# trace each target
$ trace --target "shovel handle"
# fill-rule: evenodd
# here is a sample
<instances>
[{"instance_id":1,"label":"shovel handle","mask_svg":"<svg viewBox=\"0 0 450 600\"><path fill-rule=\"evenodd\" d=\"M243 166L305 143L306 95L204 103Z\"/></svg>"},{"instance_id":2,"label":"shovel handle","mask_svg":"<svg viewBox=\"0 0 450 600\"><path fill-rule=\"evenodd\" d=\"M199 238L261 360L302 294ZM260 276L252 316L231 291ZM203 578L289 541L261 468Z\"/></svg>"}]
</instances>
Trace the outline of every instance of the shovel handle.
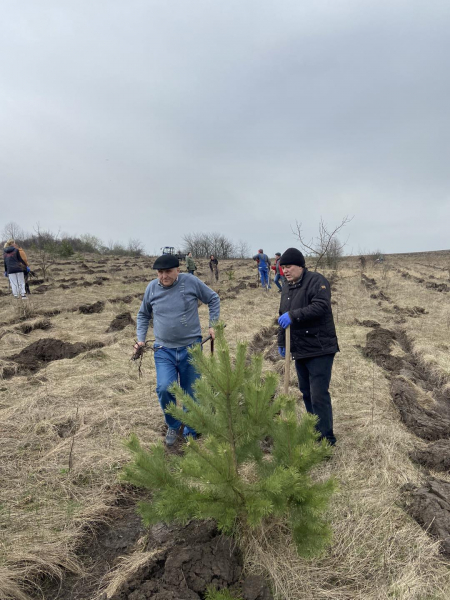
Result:
<instances>
[{"instance_id":1,"label":"shovel handle","mask_svg":"<svg viewBox=\"0 0 450 600\"><path fill-rule=\"evenodd\" d=\"M290 376L290 354L291 356L290 349L290 325L285 330L285 359L284 382L284 393L288 395Z\"/></svg>"}]
</instances>

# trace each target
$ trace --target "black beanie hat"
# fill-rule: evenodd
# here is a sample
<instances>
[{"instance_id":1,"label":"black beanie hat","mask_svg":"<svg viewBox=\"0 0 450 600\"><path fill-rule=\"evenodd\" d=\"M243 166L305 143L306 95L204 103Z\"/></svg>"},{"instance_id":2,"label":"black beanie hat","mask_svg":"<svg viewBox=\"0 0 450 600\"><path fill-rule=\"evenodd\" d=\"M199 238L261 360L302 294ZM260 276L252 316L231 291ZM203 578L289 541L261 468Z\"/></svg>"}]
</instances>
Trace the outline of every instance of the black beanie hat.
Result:
<instances>
[{"instance_id":1,"label":"black beanie hat","mask_svg":"<svg viewBox=\"0 0 450 600\"><path fill-rule=\"evenodd\" d=\"M305 259L302 253L298 249L294 248L288 248L282 255L280 259L280 265L296 265L301 267L305 267Z\"/></svg>"},{"instance_id":2,"label":"black beanie hat","mask_svg":"<svg viewBox=\"0 0 450 600\"><path fill-rule=\"evenodd\" d=\"M158 257L153 265L153 269L159 270L164 269L171 269L179 266L179 260L176 256L170 255L163 255Z\"/></svg>"}]
</instances>

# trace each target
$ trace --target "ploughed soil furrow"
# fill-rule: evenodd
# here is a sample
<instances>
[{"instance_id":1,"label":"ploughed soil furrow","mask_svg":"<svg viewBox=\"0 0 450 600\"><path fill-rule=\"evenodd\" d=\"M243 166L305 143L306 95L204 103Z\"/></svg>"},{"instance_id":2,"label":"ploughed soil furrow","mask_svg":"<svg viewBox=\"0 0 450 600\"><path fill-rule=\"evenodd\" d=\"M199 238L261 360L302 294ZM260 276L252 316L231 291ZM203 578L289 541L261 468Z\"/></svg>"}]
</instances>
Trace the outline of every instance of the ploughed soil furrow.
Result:
<instances>
[{"instance_id":1,"label":"ploughed soil furrow","mask_svg":"<svg viewBox=\"0 0 450 600\"><path fill-rule=\"evenodd\" d=\"M46 600L90 600L95 597L101 600L144 600L148 599L169 600L198 600L203 599L209 586L228 589L244 600L272 600L270 589L261 577L243 575L241 554L233 539L220 534L212 521L192 521L185 526L159 524L145 530L137 510L137 498L129 495L117 499L117 503L110 510L103 525L97 527L94 533L88 531L83 543L78 548L77 555L83 566L84 576L69 575L60 583L56 584L50 580L44 581L41 587ZM124 572L123 560L138 552L139 558L134 567ZM36 594L36 599L43 597Z\"/></svg>"},{"instance_id":2,"label":"ploughed soil furrow","mask_svg":"<svg viewBox=\"0 0 450 600\"><path fill-rule=\"evenodd\" d=\"M450 285L444 282L439 283L435 281L428 281L423 277L418 277L409 273L408 271L404 271L398 268L394 268L400 275L403 279L410 280L418 284L423 286L428 289L438 292L444 292L446 293L450 291ZM430 275L427 276L431 279Z\"/></svg>"},{"instance_id":3,"label":"ploughed soil furrow","mask_svg":"<svg viewBox=\"0 0 450 600\"><path fill-rule=\"evenodd\" d=\"M372 278L368 278L363 272L361 275L361 283L367 290L371 291L370 298L379 301L378 303L382 308L383 312L390 314L395 315L394 321L399 324L406 322L406 317L416 318L428 313L424 308L419 306L407 307L402 307L394 304L392 299L382 290L379 289L376 280ZM383 306L382 301L394 306Z\"/></svg>"},{"instance_id":4,"label":"ploughed soil furrow","mask_svg":"<svg viewBox=\"0 0 450 600\"><path fill-rule=\"evenodd\" d=\"M79 305L78 311L82 314L97 314L103 312L103 311L105 307L105 302L103 301L97 301L97 302L90 304Z\"/></svg>"},{"instance_id":5,"label":"ploughed soil furrow","mask_svg":"<svg viewBox=\"0 0 450 600\"><path fill-rule=\"evenodd\" d=\"M249 286L246 281L241 281L225 291L218 292L221 301L229 299L236 299L237 295L243 290L247 289Z\"/></svg>"},{"instance_id":6,"label":"ploughed soil furrow","mask_svg":"<svg viewBox=\"0 0 450 600\"><path fill-rule=\"evenodd\" d=\"M425 482L423 486L417 487L412 484L407 484L403 487L406 508L411 516L434 537L440 540L442 553L446 556L450 558L450 483L446 481L441 480L431 477Z\"/></svg>"},{"instance_id":7,"label":"ploughed soil furrow","mask_svg":"<svg viewBox=\"0 0 450 600\"><path fill-rule=\"evenodd\" d=\"M115 317L111 322L105 333L110 333L120 331L129 325L135 325L135 322L132 317L130 312L123 312Z\"/></svg>"},{"instance_id":8,"label":"ploughed soil furrow","mask_svg":"<svg viewBox=\"0 0 450 600\"><path fill-rule=\"evenodd\" d=\"M450 466L450 399L447 389L443 388L435 375L429 372L413 355L410 340L403 330L393 331L378 326L367 334L366 346L362 350L363 354L384 369L391 379L391 393L393 401L405 425L420 438L430 443L424 448L416 449L410 457L428 469L439 470L448 473ZM404 488L406 508L413 518L441 542L441 551L450 558L450 483L430 477L421 488L408 483ZM403 354L393 354L396 341Z\"/></svg>"},{"instance_id":9,"label":"ploughed soil furrow","mask_svg":"<svg viewBox=\"0 0 450 600\"><path fill-rule=\"evenodd\" d=\"M277 339L279 326L278 325L277 319L275 319L274 324L264 328L254 336L249 346L250 353L262 353L264 358L265 359L271 362L276 363L283 360L278 352L278 343Z\"/></svg>"},{"instance_id":10,"label":"ploughed soil furrow","mask_svg":"<svg viewBox=\"0 0 450 600\"><path fill-rule=\"evenodd\" d=\"M2 366L2 379L9 379L16 375L28 374L33 373L45 367L48 363L56 360L69 359L73 358L81 353L94 349L101 348L105 346L104 342L96 341L85 343L80 342L73 344L52 338L43 338L25 347L18 354L10 356L6 359L8 362Z\"/></svg>"},{"instance_id":11,"label":"ploughed soil furrow","mask_svg":"<svg viewBox=\"0 0 450 600\"><path fill-rule=\"evenodd\" d=\"M135 298L139 298L142 299L144 294L144 292L140 292L130 295L119 296L114 298L110 298L107 300L111 303L118 303L122 302L126 304L130 304Z\"/></svg>"}]
</instances>

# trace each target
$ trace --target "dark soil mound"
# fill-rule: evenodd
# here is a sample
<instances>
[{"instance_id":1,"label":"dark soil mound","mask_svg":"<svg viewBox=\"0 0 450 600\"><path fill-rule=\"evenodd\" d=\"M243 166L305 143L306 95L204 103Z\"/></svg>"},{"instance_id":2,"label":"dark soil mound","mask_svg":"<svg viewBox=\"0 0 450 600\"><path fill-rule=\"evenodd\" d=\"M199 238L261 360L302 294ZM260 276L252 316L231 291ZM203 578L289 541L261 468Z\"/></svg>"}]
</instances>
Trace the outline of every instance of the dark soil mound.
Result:
<instances>
[{"instance_id":1,"label":"dark soil mound","mask_svg":"<svg viewBox=\"0 0 450 600\"><path fill-rule=\"evenodd\" d=\"M97 301L96 303L90 304L80 305L79 308L79 312L83 314L89 314L100 313L104 310L105 304L105 302L101 301Z\"/></svg>"},{"instance_id":2,"label":"dark soil mound","mask_svg":"<svg viewBox=\"0 0 450 600\"><path fill-rule=\"evenodd\" d=\"M393 356L390 353L393 344L396 337L396 332L379 327L367 333L366 346L362 349L363 355L373 360L378 365L390 372L399 373L404 365L404 361L401 357Z\"/></svg>"},{"instance_id":3,"label":"dark soil mound","mask_svg":"<svg viewBox=\"0 0 450 600\"><path fill-rule=\"evenodd\" d=\"M47 319L43 319L30 323L25 323L21 324L18 328L22 333L27 334L31 333L34 330L39 329L43 330L47 330L51 328L51 322Z\"/></svg>"},{"instance_id":4,"label":"dark soil mound","mask_svg":"<svg viewBox=\"0 0 450 600\"><path fill-rule=\"evenodd\" d=\"M429 444L425 450L418 449L411 453L411 458L429 469L432 469L436 471L446 472L450 473L450 439L443 439Z\"/></svg>"},{"instance_id":5,"label":"dark soil mound","mask_svg":"<svg viewBox=\"0 0 450 600\"><path fill-rule=\"evenodd\" d=\"M254 282L250 282L248 285L249 288L256 288L260 285L259 284Z\"/></svg>"},{"instance_id":6,"label":"dark soil mound","mask_svg":"<svg viewBox=\"0 0 450 600\"><path fill-rule=\"evenodd\" d=\"M382 291L380 289L380 291L376 293L372 293L370 296L371 299L375 299L382 300L388 302L392 302L391 298Z\"/></svg>"},{"instance_id":7,"label":"dark soil mound","mask_svg":"<svg viewBox=\"0 0 450 600\"><path fill-rule=\"evenodd\" d=\"M246 289L247 287L247 283L243 281L242 280L239 284L234 287L233 286L230 290L230 292L238 293L242 290Z\"/></svg>"},{"instance_id":8,"label":"dark soil mound","mask_svg":"<svg viewBox=\"0 0 450 600\"><path fill-rule=\"evenodd\" d=\"M435 282L426 282L425 287L429 289L433 289L439 292L449 292L450 288L444 283L439 284Z\"/></svg>"},{"instance_id":9,"label":"dark soil mound","mask_svg":"<svg viewBox=\"0 0 450 600\"><path fill-rule=\"evenodd\" d=\"M71 289L75 287L77 287L77 285L76 283L72 283L68 284L63 283L58 286L58 287L62 289Z\"/></svg>"},{"instance_id":10,"label":"dark soil mound","mask_svg":"<svg viewBox=\"0 0 450 600\"><path fill-rule=\"evenodd\" d=\"M257 577L242 578L242 560L239 550L230 538L220 535L212 522L192 522L184 527L168 527L164 525L154 526L150 532L148 550L156 550L129 580L123 584L121 589L109 598L105 595L103 600L198 600L203 599L208 586L219 588L231 588L245 600L271 600L272 596L267 586L261 578Z\"/></svg>"},{"instance_id":11,"label":"dark soil mound","mask_svg":"<svg viewBox=\"0 0 450 600\"><path fill-rule=\"evenodd\" d=\"M406 379L400 377L394 379L391 386L391 392L393 400L399 411L402 421L417 435L426 440L433 441L449 437L450 433L450 419L446 418L440 411L429 408L425 408L419 404L418 400L417 391L413 384Z\"/></svg>"},{"instance_id":12,"label":"dark soil mound","mask_svg":"<svg viewBox=\"0 0 450 600\"><path fill-rule=\"evenodd\" d=\"M417 306L411 307L401 307L397 305L393 305L393 309L396 313L414 318L424 314L427 314L427 311L422 307Z\"/></svg>"},{"instance_id":13,"label":"dark soil mound","mask_svg":"<svg viewBox=\"0 0 450 600\"><path fill-rule=\"evenodd\" d=\"M93 282L85 281L81 284L84 287L90 287L94 285L103 285L103 282L101 278L94 280Z\"/></svg>"},{"instance_id":14,"label":"dark soil mound","mask_svg":"<svg viewBox=\"0 0 450 600\"><path fill-rule=\"evenodd\" d=\"M111 322L107 330L106 329L106 333L114 332L123 330L126 326L135 324L130 312L125 312L116 316Z\"/></svg>"},{"instance_id":15,"label":"dark soil mound","mask_svg":"<svg viewBox=\"0 0 450 600\"><path fill-rule=\"evenodd\" d=\"M38 294L44 293L52 286L48 285L40 285L40 286L33 288L33 293Z\"/></svg>"},{"instance_id":16,"label":"dark soil mound","mask_svg":"<svg viewBox=\"0 0 450 600\"><path fill-rule=\"evenodd\" d=\"M432 478L421 488L416 488L413 484L408 484L404 487L404 491L409 492L406 502L408 513L433 536L441 541L441 546L443 554L450 557L450 483L438 479Z\"/></svg>"},{"instance_id":17,"label":"dark soil mound","mask_svg":"<svg viewBox=\"0 0 450 600\"><path fill-rule=\"evenodd\" d=\"M104 346L103 342L79 343L71 344L52 338L45 338L37 341L24 348L20 353L10 358L12 360L20 365L19 371L35 371L43 367L47 363L57 360L73 358L79 354L86 351Z\"/></svg>"},{"instance_id":18,"label":"dark soil mound","mask_svg":"<svg viewBox=\"0 0 450 600\"><path fill-rule=\"evenodd\" d=\"M366 320L361 321L357 319L355 319L355 323L358 325L371 328L380 327L380 323L376 322L378 321L368 319Z\"/></svg>"},{"instance_id":19,"label":"dark soil mound","mask_svg":"<svg viewBox=\"0 0 450 600\"><path fill-rule=\"evenodd\" d=\"M368 289L373 289L377 287L377 283L375 279L372 278L368 278L365 274L361 274L361 283Z\"/></svg>"},{"instance_id":20,"label":"dark soil mound","mask_svg":"<svg viewBox=\"0 0 450 600\"><path fill-rule=\"evenodd\" d=\"M114 298L110 298L108 301L112 303L116 303L123 302L123 303L128 304L132 302L135 297L142 297L143 293L137 293L139 294L131 295L127 295Z\"/></svg>"},{"instance_id":21,"label":"dark soil mound","mask_svg":"<svg viewBox=\"0 0 450 600\"><path fill-rule=\"evenodd\" d=\"M253 353L262 353L272 346L278 332L278 327L274 325L265 327L259 332L255 334L249 346L250 351Z\"/></svg>"}]
</instances>

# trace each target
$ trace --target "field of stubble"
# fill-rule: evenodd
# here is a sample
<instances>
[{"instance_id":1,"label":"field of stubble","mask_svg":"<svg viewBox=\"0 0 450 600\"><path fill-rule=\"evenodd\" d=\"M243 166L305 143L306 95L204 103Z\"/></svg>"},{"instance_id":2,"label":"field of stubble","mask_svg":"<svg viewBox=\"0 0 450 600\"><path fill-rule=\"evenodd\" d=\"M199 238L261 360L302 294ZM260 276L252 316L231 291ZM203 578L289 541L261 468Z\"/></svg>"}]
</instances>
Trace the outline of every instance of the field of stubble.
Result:
<instances>
[{"instance_id":1,"label":"field of stubble","mask_svg":"<svg viewBox=\"0 0 450 600\"><path fill-rule=\"evenodd\" d=\"M164 578L161 550L168 540L143 529L134 511L140 492L118 484L118 472L129 458L122 441L134 431L146 445L163 438L165 429L155 392L156 380L151 352L144 356L140 378L137 364L129 361L135 336L135 319L145 287L153 275L151 259L86 258L62 261L52 267L49 281L33 285L29 302L16 301L6 293L0 297L0 518L0 599L144 600L148 598L204 598L204 590L193 588L185 577L186 595L168 596L140 587L158 555L158 577ZM334 532L333 544L322 557L309 561L298 558L282 523L269 526L245 541L243 561L246 573L267 576L277 597L291 600L398 599L442 599L450 597L450 294L450 252L387 256L383 265L369 263L363 274L356 258L345 259L337 272L322 271L332 282L333 307L341 352L336 358L331 389L338 442L333 459L321 467L316 477L335 475L340 485L329 510ZM266 369L282 373L283 363L277 359L274 320L278 313L279 293L255 287L256 271L251 260L222 261L220 282L212 285L221 297L221 318L226 324L226 337L232 349L240 339L249 342L251 350L264 352ZM199 278L208 280L207 263L199 260ZM203 329L207 332L207 307L199 307ZM293 367L290 392L299 396Z\"/></svg>"}]
</instances>

